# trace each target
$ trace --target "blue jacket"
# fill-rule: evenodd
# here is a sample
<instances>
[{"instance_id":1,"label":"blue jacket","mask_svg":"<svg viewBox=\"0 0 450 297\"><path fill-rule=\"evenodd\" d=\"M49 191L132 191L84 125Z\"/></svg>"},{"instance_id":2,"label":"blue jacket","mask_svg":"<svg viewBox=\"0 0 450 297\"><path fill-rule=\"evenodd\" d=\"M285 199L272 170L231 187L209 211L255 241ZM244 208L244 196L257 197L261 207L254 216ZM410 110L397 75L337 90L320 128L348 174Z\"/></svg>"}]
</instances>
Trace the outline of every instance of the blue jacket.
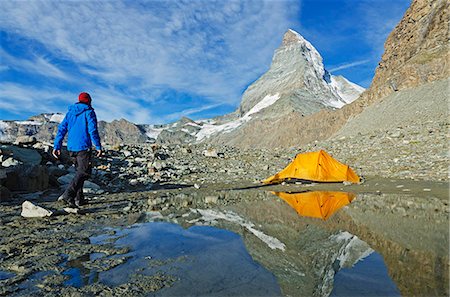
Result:
<instances>
[{"instance_id":1,"label":"blue jacket","mask_svg":"<svg viewBox=\"0 0 450 297\"><path fill-rule=\"evenodd\" d=\"M68 150L76 152L91 149L93 142L96 149L101 151L101 145L98 131L96 114L92 107L83 103L76 103L70 107L64 119L58 127L58 131L54 143L54 150L60 150L62 145L63 139L68 131L68 137L67 146Z\"/></svg>"}]
</instances>

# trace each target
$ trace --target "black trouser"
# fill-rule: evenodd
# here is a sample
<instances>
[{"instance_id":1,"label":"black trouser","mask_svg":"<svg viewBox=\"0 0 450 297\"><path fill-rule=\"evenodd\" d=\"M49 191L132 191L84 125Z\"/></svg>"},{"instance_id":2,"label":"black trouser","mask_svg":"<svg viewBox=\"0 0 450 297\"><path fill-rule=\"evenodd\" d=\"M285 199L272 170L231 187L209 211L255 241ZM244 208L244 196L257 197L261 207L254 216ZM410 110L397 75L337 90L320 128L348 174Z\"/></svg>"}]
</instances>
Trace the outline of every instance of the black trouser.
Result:
<instances>
[{"instance_id":1,"label":"black trouser","mask_svg":"<svg viewBox=\"0 0 450 297\"><path fill-rule=\"evenodd\" d=\"M84 201L83 189L84 181L90 177L91 173L92 166L91 159L91 151L80 151L78 152L70 152L70 156L75 164L76 172L75 176L69 185L64 194L65 198L70 201Z\"/></svg>"}]
</instances>

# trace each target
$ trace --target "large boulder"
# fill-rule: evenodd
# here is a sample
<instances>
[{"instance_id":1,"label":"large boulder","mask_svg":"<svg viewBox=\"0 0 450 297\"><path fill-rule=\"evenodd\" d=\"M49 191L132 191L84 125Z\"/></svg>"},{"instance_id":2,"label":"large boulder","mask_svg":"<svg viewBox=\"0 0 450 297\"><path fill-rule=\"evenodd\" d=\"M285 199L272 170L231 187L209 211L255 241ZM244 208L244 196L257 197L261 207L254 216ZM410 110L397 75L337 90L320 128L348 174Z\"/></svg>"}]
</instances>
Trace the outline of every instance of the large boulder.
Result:
<instances>
[{"instance_id":1,"label":"large boulder","mask_svg":"<svg viewBox=\"0 0 450 297\"><path fill-rule=\"evenodd\" d=\"M33 149L23 148L12 145L1 145L0 148L2 152L2 154L6 156L11 155L12 155L14 159L18 160L27 165L38 165L42 162L42 158L38 151L37 151Z\"/></svg>"},{"instance_id":2,"label":"large boulder","mask_svg":"<svg viewBox=\"0 0 450 297\"><path fill-rule=\"evenodd\" d=\"M7 189L9 188L3 187L5 186L0 185L0 202L2 202L9 201L11 198L11 192Z\"/></svg>"},{"instance_id":3,"label":"large boulder","mask_svg":"<svg viewBox=\"0 0 450 297\"><path fill-rule=\"evenodd\" d=\"M20 165L9 169L6 172L6 178L4 184L9 190L14 191L19 191L32 192L44 190L48 188L49 182L49 177L47 169L45 166L37 165Z\"/></svg>"}]
</instances>

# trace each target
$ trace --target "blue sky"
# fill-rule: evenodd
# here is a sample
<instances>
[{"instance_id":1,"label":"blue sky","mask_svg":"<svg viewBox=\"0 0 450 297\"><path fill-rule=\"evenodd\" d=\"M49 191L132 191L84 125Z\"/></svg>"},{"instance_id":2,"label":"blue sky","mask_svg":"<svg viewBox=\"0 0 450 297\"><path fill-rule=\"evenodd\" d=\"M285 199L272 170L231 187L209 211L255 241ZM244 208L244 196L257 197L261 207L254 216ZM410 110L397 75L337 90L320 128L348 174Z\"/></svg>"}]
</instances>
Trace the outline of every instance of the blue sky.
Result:
<instances>
[{"instance_id":1,"label":"blue sky","mask_svg":"<svg viewBox=\"0 0 450 297\"><path fill-rule=\"evenodd\" d=\"M369 86L376 67L381 57L385 40L410 5L410 0L309 0L227 1L223 0L147 1L17 1L3 0L0 15L0 119L25 119L29 116L45 112L66 112L68 105L77 101L78 94L82 91L90 92L99 119L108 120L124 118L137 123L159 124L174 121L183 115L195 119L208 118L234 111L239 105L243 90L269 68L274 51L280 44L283 34L290 28L300 33L316 47L323 57L325 67L336 75L340 74L365 87Z\"/></svg>"}]
</instances>

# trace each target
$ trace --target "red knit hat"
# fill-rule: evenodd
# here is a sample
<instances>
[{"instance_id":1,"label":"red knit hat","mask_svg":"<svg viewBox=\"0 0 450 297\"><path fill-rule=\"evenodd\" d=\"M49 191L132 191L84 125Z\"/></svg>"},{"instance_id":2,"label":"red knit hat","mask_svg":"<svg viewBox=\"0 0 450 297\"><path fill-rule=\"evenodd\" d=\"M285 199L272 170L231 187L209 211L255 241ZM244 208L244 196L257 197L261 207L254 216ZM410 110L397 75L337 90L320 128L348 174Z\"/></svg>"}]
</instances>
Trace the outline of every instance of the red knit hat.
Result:
<instances>
[{"instance_id":1,"label":"red knit hat","mask_svg":"<svg viewBox=\"0 0 450 297\"><path fill-rule=\"evenodd\" d=\"M81 93L80 93L78 98L79 102L88 104L90 105L92 100L91 99L90 95L88 93L84 92L83 92Z\"/></svg>"}]
</instances>

